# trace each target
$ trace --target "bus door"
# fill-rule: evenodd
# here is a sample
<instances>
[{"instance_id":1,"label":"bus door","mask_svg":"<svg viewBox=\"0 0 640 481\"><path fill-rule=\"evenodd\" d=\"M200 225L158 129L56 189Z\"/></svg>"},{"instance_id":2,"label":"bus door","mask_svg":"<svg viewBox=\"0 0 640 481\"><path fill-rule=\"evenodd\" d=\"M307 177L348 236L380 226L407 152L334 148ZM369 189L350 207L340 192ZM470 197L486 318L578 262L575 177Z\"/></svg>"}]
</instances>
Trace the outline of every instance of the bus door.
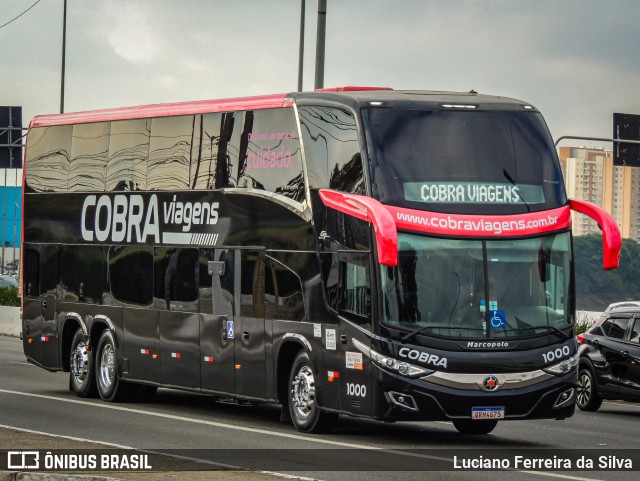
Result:
<instances>
[{"instance_id":1,"label":"bus door","mask_svg":"<svg viewBox=\"0 0 640 481\"><path fill-rule=\"evenodd\" d=\"M140 245L114 246L109 248L108 276L113 299L122 305L123 341L123 377L127 379L148 381L159 384L161 380L161 363L158 324L159 314L157 309L153 309L154 295L153 289L154 279L154 252L152 247Z\"/></svg>"},{"instance_id":2,"label":"bus door","mask_svg":"<svg viewBox=\"0 0 640 481\"><path fill-rule=\"evenodd\" d=\"M236 290L239 294L237 301L239 308L235 321L236 390L239 395L262 398L268 397L266 390L266 372L265 299L265 251L249 250L237 250L236 261L240 266L238 271L241 275L236 277Z\"/></svg>"},{"instance_id":3,"label":"bus door","mask_svg":"<svg viewBox=\"0 0 640 481\"><path fill-rule=\"evenodd\" d=\"M57 246L43 246L25 248L23 272L24 280L23 343L26 356L45 368L56 369L60 368L58 333L56 315L56 291L58 283L59 263Z\"/></svg>"},{"instance_id":4,"label":"bus door","mask_svg":"<svg viewBox=\"0 0 640 481\"><path fill-rule=\"evenodd\" d=\"M155 247L155 257L154 276L156 280L154 302L164 301L159 312L159 326L161 357L161 385L191 388L200 388L200 347L199 343L200 327L198 312L198 268L199 250L194 248Z\"/></svg>"},{"instance_id":5,"label":"bus door","mask_svg":"<svg viewBox=\"0 0 640 481\"><path fill-rule=\"evenodd\" d=\"M235 370L235 314L236 310L235 293L235 273L236 269L235 255L236 251L229 249L200 249L200 258L199 300L200 306L200 344L201 386L203 390L223 393L236 394Z\"/></svg>"}]
</instances>

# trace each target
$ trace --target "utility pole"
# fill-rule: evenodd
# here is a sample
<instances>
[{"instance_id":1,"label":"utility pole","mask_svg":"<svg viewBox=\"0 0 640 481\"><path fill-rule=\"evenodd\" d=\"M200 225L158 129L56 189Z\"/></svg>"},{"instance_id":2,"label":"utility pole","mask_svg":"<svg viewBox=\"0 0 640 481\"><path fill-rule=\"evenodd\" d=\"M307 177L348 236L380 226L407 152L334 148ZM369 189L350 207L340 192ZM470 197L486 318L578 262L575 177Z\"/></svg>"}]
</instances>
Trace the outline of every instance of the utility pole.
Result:
<instances>
[{"instance_id":1,"label":"utility pole","mask_svg":"<svg viewBox=\"0 0 640 481\"><path fill-rule=\"evenodd\" d=\"M316 54L315 84L314 88L319 89L324 87L324 75L325 53L326 21L327 0L318 0L318 10L317 31Z\"/></svg>"},{"instance_id":2,"label":"utility pole","mask_svg":"<svg viewBox=\"0 0 640 481\"><path fill-rule=\"evenodd\" d=\"M65 61L66 45L66 28L67 6L67 0L62 0L64 1L63 14L63 25L62 48L62 56L61 79L61 83L60 106L60 113L64 113L64 101L65 79L65 67L66 59Z\"/></svg>"},{"instance_id":3,"label":"utility pole","mask_svg":"<svg viewBox=\"0 0 640 481\"><path fill-rule=\"evenodd\" d=\"M301 0L301 7L300 30L299 53L298 81L297 91L300 92L302 91L303 79L303 72L304 50L305 21L305 0Z\"/></svg>"}]
</instances>

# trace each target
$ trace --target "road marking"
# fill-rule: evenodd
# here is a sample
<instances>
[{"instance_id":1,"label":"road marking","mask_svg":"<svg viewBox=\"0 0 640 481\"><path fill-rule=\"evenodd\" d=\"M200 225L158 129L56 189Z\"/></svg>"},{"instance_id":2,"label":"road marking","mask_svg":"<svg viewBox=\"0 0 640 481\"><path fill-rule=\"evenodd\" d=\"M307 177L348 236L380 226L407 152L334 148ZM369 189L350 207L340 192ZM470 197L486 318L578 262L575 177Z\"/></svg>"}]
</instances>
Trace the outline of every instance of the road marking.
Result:
<instances>
[{"instance_id":1,"label":"road marking","mask_svg":"<svg viewBox=\"0 0 640 481\"><path fill-rule=\"evenodd\" d=\"M27 366L36 367L36 366L30 363L26 362L13 361L9 361L10 364L26 365Z\"/></svg>"},{"instance_id":2,"label":"road marking","mask_svg":"<svg viewBox=\"0 0 640 481\"><path fill-rule=\"evenodd\" d=\"M40 394L0 389L0 393L57 401L125 412L186 422L211 426L227 429L287 438L309 442L362 450L375 450L380 452L419 458L453 462L453 458L406 452L398 450L360 444L356 444L324 439L313 438L300 435L279 432L228 424L188 417L142 410L105 403L97 403L75 399L70 399ZM536 471L514 469L512 471L535 475L580 481L604 481L594 478L590 478Z\"/></svg>"},{"instance_id":3,"label":"road marking","mask_svg":"<svg viewBox=\"0 0 640 481\"><path fill-rule=\"evenodd\" d=\"M0 428L6 429L10 429L22 432L41 435L56 438L64 439L81 442L88 442L96 444L99 444L119 449L136 449L130 446L123 445L102 441L98 441L82 438L64 435L55 434L41 431L34 430L13 426L0 424Z\"/></svg>"},{"instance_id":4,"label":"road marking","mask_svg":"<svg viewBox=\"0 0 640 481\"><path fill-rule=\"evenodd\" d=\"M213 465L219 467L235 469L245 471L242 467L218 463L190 457L164 453L151 450L135 448L131 446L122 445L108 442L57 434L34 430L13 426L0 424L0 428L5 429L9 429L21 432L40 435L54 438L70 440L80 442L98 444L118 449L133 450L146 453L156 454L173 458L191 461L203 464ZM309 478L271 471L260 471L261 473L284 478L305 481L313 481L317 478Z\"/></svg>"}]
</instances>

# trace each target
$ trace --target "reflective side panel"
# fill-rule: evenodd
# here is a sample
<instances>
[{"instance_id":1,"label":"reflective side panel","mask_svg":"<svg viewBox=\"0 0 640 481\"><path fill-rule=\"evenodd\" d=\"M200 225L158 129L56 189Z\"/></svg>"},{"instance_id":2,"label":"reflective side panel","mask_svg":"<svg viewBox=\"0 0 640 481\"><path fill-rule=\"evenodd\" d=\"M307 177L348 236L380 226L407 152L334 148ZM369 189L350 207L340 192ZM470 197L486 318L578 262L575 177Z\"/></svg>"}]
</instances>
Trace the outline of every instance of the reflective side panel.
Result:
<instances>
[{"instance_id":1,"label":"reflective side panel","mask_svg":"<svg viewBox=\"0 0 640 481\"><path fill-rule=\"evenodd\" d=\"M106 183L107 160L109 151L109 142L111 123L105 122L90 124L81 124L73 126L73 133L71 147L71 155L68 187L69 191L104 191Z\"/></svg>"},{"instance_id":2,"label":"reflective side panel","mask_svg":"<svg viewBox=\"0 0 640 481\"><path fill-rule=\"evenodd\" d=\"M146 190L147 162L149 147L151 120L132 120L113 122L111 124L109 152L107 170L106 189L110 191L137 190Z\"/></svg>"},{"instance_id":3,"label":"reflective side panel","mask_svg":"<svg viewBox=\"0 0 640 481\"><path fill-rule=\"evenodd\" d=\"M191 176L191 169L195 167L191 147L194 140L199 143L195 136L199 134L199 129L197 125L195 116L173 117L152 119L146 189L151 190L170 190L179 189L183 190L189 188L189 180Z\"/></svg>"},{"instance_id":4,"label":"reflective side panel","mask_svg":"<svg viewBox=\"0 0 640 481\"><path fill-rule=\"evenodd\" d=\"M27 142L26 163L26 174L27 192L42 192L65 191L68 183L72 132L73 126L56 126L52 127L35 128L30 131Z\"/></svg>"}]
</instances>

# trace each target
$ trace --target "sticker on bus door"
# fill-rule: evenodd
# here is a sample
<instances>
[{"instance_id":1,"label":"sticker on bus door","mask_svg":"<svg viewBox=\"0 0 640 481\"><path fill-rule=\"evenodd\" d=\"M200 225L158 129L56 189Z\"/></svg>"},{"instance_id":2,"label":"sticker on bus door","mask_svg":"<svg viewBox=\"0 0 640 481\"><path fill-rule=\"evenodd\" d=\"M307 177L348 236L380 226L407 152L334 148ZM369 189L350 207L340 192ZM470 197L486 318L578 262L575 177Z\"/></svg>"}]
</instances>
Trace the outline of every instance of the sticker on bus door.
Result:
<instances>
[{"instance_id":1,"label":"sticker on bus door","mask_svg":"<svg viewBox=\"0 0 640 481\"><path fill-rule=\"evenodd\" d=\"M228 320L227 323L227 338L230 339L234 339L234 323L232 320Z\"/></svg>"}]
</instances>

